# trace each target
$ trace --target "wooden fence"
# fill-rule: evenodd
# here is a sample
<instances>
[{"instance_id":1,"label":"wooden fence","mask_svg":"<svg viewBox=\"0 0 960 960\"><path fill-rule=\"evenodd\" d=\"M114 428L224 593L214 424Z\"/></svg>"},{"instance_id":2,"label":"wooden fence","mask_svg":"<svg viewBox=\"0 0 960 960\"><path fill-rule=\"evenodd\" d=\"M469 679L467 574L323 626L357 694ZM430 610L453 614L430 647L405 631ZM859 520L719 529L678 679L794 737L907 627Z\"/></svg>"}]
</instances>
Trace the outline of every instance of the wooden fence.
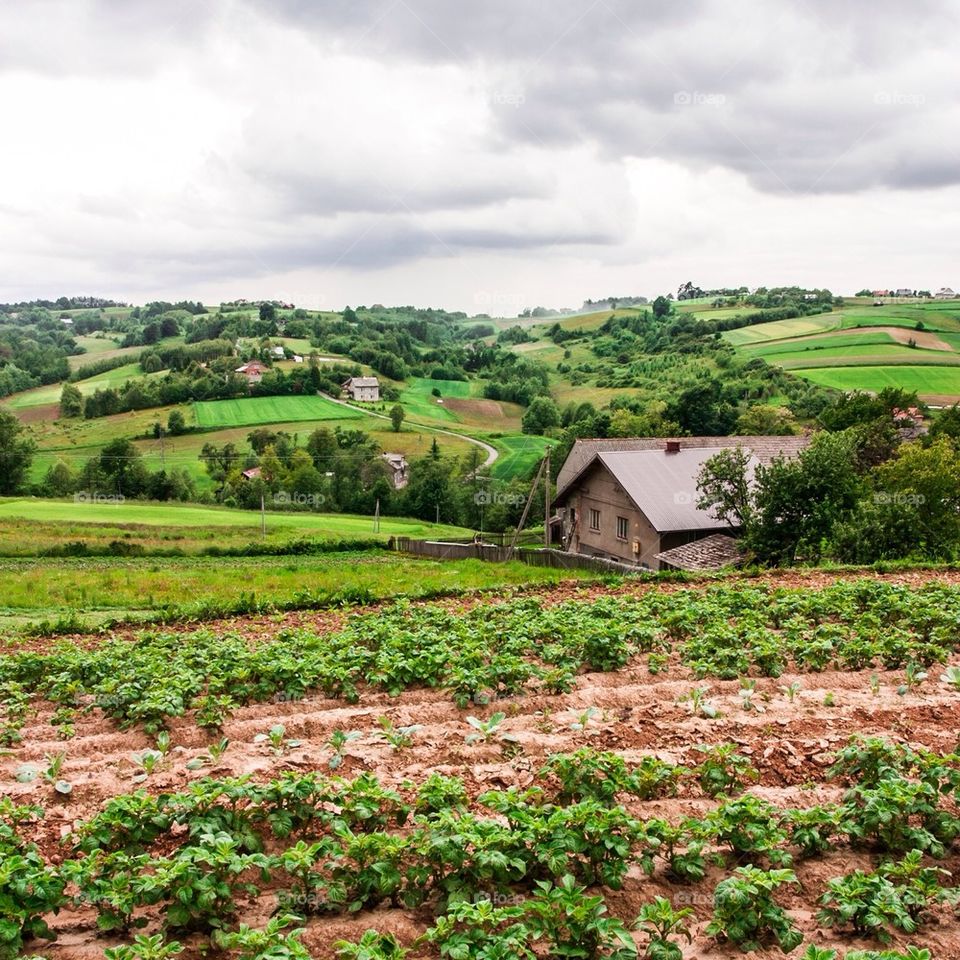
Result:
<instances>
[{"instance_id":1,"label":"wooden fence","mask_svg":"<svg viewBox=\"0 0 960 960\"><path fill-rule=\"evenodd\" d=\"M400 552L446 560L475 559L491 562L505 562L510 554L509 547L471 541L441 541L419 540L401 537L391 539L391 547ZM566 569L581 569L603 572L639 574L645 571L636 566L615 561L552 549L542 548L519 547L514 550L511 558L530 565Z\"/></svg>"}]
</instances>

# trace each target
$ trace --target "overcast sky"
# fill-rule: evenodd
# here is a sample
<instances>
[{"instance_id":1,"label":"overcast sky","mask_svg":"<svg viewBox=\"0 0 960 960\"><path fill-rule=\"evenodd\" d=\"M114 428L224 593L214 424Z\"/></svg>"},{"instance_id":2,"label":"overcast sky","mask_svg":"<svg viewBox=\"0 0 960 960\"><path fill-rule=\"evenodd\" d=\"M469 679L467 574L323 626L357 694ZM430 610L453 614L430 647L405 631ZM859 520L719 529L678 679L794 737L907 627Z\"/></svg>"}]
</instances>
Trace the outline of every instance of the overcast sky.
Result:
<instances>
[{"instance_id":1,"label":"overcast sky","mask_svg":"<svg viewBox=\"0 0 960 960\"><path fill-rule=\"evenodd\" d=\"M957 68L960 6L955 0L743 0L482 0L35 0L0 5L0 300L88 293L134 300L276 298L311 307L410 303L509 315L534 305L577 306L587 297L668 292L689 279L702 286L802 284L849 293L863 286L960 287L960 72Z\"/></svg>"}]
</instances>

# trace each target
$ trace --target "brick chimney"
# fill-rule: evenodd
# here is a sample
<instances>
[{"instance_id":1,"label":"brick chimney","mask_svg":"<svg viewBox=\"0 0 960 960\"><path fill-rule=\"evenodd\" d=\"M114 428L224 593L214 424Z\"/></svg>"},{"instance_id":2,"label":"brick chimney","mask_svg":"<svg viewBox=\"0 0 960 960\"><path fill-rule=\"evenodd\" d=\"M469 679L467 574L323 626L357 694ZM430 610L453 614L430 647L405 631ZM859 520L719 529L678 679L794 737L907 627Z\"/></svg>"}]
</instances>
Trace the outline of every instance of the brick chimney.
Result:
<instances>
[{"instance_id":1,"label":"brick chimney","mask_svg":"<svg viewBox=\"0 0 960 960\"><path fill-rule=\"evenodd\" d=\"M666 440L665 453L670 454L680 453L681 445L679 440Z\"/></svg>"}]
</instances>

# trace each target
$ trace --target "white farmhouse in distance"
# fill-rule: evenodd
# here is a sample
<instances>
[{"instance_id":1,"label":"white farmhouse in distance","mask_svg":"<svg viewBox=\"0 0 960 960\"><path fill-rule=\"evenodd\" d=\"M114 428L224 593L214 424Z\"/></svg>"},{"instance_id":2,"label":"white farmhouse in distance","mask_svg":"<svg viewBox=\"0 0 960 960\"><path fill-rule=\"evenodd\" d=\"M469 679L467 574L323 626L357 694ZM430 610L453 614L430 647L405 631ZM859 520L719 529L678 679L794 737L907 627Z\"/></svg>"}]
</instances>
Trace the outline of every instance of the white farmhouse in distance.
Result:
<instances>
[{"instance_id":1,"label":"white farmhouse in distance","mask_svg":"<svg viewBox=\"0 0 960 960\"><path fill-rule=\"evenodd\" d=\"M942 287L934 296L935 299L940 300L949 300L956 299L957 295L950 287Z\"/></svg>"},{"instance_id":2,"label":"white farmhouse in distance","mask_svg":"<svg viewBox=\"0 0 960 960\"><path fill-rule=\"evenodd\" d=\"M378 402L380 398L380 386L377 377L351 377L342 384L343 391L353 400L359 402Z\"/></svg>"}]
</instances>

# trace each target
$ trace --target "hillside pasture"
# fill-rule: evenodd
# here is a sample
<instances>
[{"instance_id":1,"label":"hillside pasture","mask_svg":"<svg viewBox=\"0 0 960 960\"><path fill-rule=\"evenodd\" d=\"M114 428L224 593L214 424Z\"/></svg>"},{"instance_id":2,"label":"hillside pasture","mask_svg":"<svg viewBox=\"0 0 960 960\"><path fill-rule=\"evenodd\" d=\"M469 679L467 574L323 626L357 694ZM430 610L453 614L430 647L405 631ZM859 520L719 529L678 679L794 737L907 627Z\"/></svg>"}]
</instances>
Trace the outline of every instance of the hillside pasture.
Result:
<instances>
[{"instance_id":1,"label":"hillside pasture","mask_svg":"<svg viewBox=\"0 0 960 960\"><path fill-rule=\"evenodd\" d=\"M500 456L490 470L495 479L506 479L530 476L538 463L542 459L547 448L555 446L556 441L541 436L521 435L523 436L501 437L491 441L498 449ZM558 464L554 469L558 469Z\"/></svg>"},{"instance_id":2,"label":"hillside pasture","mask_svg":"<svg viewBox=\"0 0 960 960\"><path fill-rule=\"evenodd\" d=\"M878 392L887 387L916 391L921 398L960 398L960 367L932 366L852 366L811 368L802 370L803 377L821 385L848 392L856 390Z\"/></svg>"},{"instance_id":3,"label":"hillside pasture","mask_svg":"<svg viewBox=\"0 0 960 960\"><path fill-rule=\"evenodd\" d=\"M192 404L198 428L209 430L223 428L307 421L340 420L359 418L363 416L362 412L338 404L325 397L315 396L277 396L208 401L202 401Z\"/></svg>"},{"instance_id":4,"label":"hillside pasture","mask_svg":"<svg viewBox=\"0 0 960 960\"><path fill-rule=\"evenodd\" d=\"M46 523L141 528L216 530L231 532L241 531L248 543L261 537L261 516L259 512L220 507L173 503L148 503L140 501L103 502L78 495L79 499L0 498L0 522L19 520ZM390 536L427 537L469 537L471 532L455 526L404 518L381 517L379 532L375 531L373 518L351 514L267 511L264 516L269 534L279 534L286 540L304 537L320 539L353 538L386 539Z\"/></svg>"},{"instance_id":5,"label":"hillside pasture","mask_svg":"<svg viewBox=\"0 0 960 960\"><path fill-rule=\"evenodd\" d=\"M144 375L139 363L130 363L75 383L83 396L91 395L98 389L115 388L130 379L142 377L155 377L164 375L164 371ZM16 412L39 406L47 406L59 403L63 387L63 383L54 383L11 395L3 400L3 405ZM87 362L93 362L97 358L92 358Z\"/></svg>"}]
</instances>

